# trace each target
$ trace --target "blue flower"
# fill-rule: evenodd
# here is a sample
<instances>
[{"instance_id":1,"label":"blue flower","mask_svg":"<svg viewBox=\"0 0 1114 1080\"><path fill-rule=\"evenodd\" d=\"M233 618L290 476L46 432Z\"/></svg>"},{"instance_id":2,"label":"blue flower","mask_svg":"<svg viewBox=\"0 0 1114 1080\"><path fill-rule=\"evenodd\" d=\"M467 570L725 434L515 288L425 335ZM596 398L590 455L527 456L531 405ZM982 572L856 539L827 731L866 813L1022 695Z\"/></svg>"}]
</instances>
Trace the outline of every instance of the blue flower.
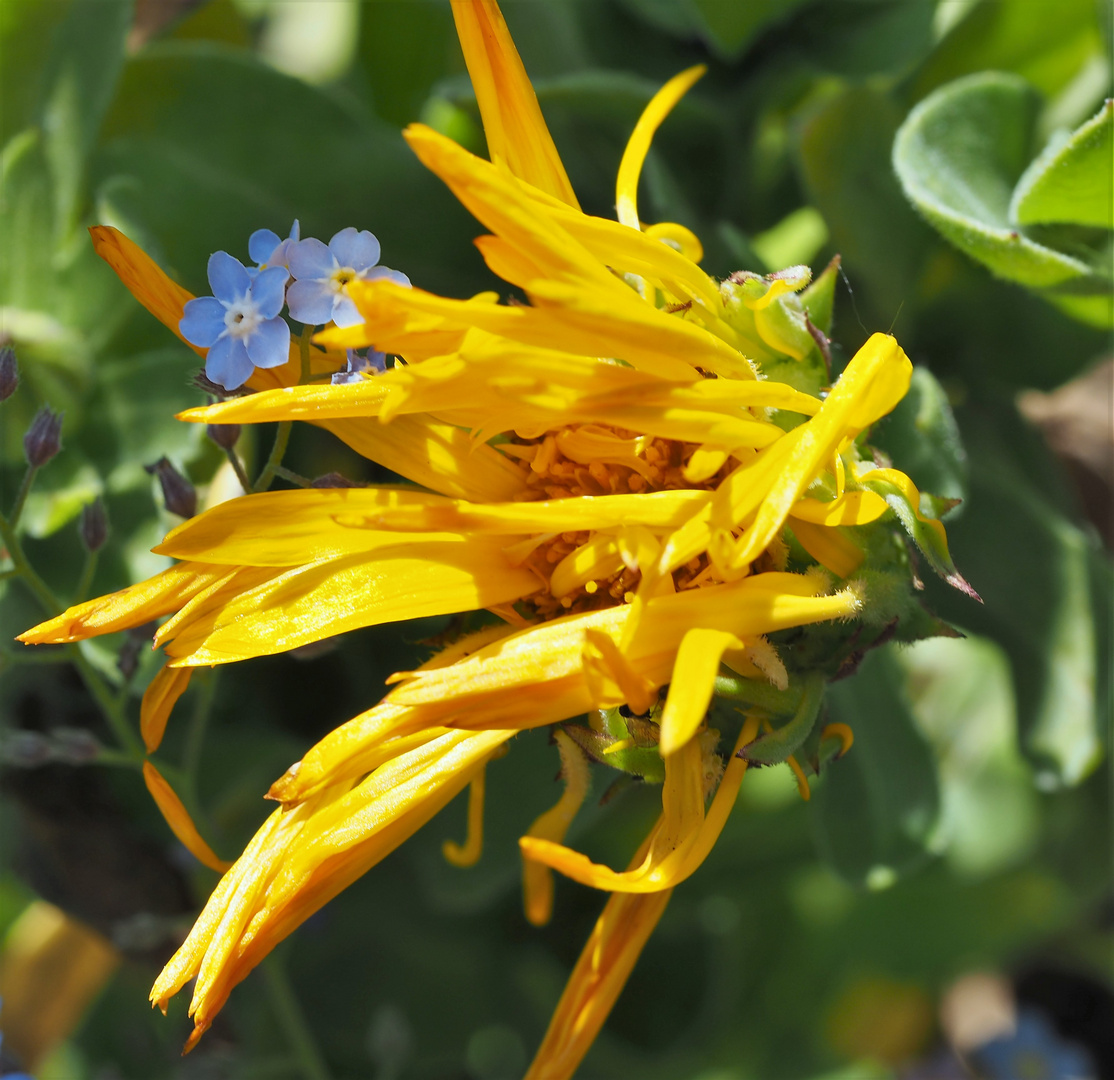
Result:
<instances>
[{"instance_id":1,"label":"blue flower","mask_svg":"<svg viewBox=\"0 0 1114 1080\"><path fill-rule=\"evenodd\" d=\"M300 240L300 222L295 218L288 239L282 240L270 229L258 229L249 238L248 247L250 259L257 264L256 273L268 268L278 266L289 267L289 250ZM251 268L247 268L250 275L255 276Z\"/></svg>"},{"instance_id":2,"label":"blue flower","mask_svg":"<svg viewBox=\"0 0 1114 1080\"><path fill-rule=\"evenodd\" d=\"M411 284L405 275L377 264L380 254L380 244L372 233L348 227L335 234L327 245L314 238L308 238L290 246L289 267L295 281L288 290L287 301L291 317L305 324L318 325L333 321L339 328L356 325L362 321L354 303L343 289L352 280L390 280L405 285Z\"/></svg>"},{"instance_id":3,"label":"blue flower","mask_svg":"<svg viewBox=\"0 0 1114 1080\"><path fill-rule=\"evenodd\" d=\"M334 373L331 378L332 385L340 385L356 383L363 381L363 373L382 374L386 369L386 353L370 350L364 355L350 348L347 352L347 361L346 368L342 371Z\"/></svg>"},{"instance_id":4,"label":"blue flower","mask_svg":"<svg viewBox=\"0 0 1114 1080\"><path fill-rule=\"evenodd\" d=\"M211 381L231 391L246 382L256 367L269 368L284 364L289 360L290 331L286 322L278 316L282 308L288 272L283 266L261 270L254 279L237 259L222 251L213 254L208 261L208 279L214 295L188 301L178 328L187 341L196 346L208 349L205 371Z\"/></svg>"}]
</instances>

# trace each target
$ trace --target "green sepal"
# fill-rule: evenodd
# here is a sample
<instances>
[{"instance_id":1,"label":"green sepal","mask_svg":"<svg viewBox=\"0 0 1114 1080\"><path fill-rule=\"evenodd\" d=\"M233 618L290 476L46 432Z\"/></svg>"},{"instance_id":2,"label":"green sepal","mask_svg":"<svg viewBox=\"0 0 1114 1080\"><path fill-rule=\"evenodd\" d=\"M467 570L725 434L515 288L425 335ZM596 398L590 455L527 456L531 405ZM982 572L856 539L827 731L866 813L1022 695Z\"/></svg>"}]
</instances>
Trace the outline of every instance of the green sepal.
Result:
<instances>
[{"instance_id":1,"label":"green sepal","mask_svg":"<svg viewBox=\"0 0 1114 1080\"><path fill-rule=\"evenodd\" d=\"M578 746L594 760L624 773L636 776L651 784L664 782L664 761L659 752L655 725L649 721L636 718L624 718L618 708L598 711L603 731L597 731L583 725L567 724L563 729ZM636 745L608 753L611 747L628 738L634 739Z\"/></svg>"},{"instance_id":2,"label":"green sepal","mask_svg":"<svg viewBox=\"0 0 1114 1080\"><path fill-rule=\"evenodd\" d=\"M840 269L841 257L837 253L824 270L800 295L800 303L812 324L826 336L830 336L833 320L835 291Z\"/></svg>"},{"instance_id":3,"label":"green sepal","mask_svg":"<svg viewBox=\"0 0 1114 1080\"><path fill-rule=\"evenodd\" d=\"M861 479L862 486L880 495L894 512L900 523L937 574L949 584L981 603L979 595L959 572L953 562L948 549L946 538L918 515L919 507L914 507L906 496L896 485L884 480L872 480L868 472Z\"/></svg>"},{"instance_id":4,"label":"green sepal","mask_svg":"<svg viewBox=\"0 0 1114 1080\"><path fill-rule=\"evenodd\" d=\"M803 692L798 707L789 722L769 733L761 736L740 749L738 755L754 765L771 765L783 763L804 743L815 726L823 699L826 682L822 675L813 672L803 681Z\"/></svg>"}]
</instances>

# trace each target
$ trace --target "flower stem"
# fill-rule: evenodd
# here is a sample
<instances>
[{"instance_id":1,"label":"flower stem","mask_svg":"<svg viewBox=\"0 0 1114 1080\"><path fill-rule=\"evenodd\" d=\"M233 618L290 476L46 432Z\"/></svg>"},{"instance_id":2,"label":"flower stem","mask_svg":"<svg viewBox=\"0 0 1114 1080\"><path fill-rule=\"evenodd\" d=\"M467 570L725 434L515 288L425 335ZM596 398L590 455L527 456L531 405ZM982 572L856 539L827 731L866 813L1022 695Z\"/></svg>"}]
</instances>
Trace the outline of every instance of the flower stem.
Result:
<instances>
[{"instance_id":1,"label":"flower stem","mask_svg":"<svg viewBox=\"0 0 1114 1080\"><path fill-rule=\"evenodd\" d=\"M137 761L143 758L143 749L138 737L129 724L125 714L126 694L116 695L101 675L82 652L79 643L65 645L70 659L79 672L85 685L100 707L103 714L124 752ZM0 538L12 562L15 573L36 597L44 611L50 616L58 615L63 609L61 602L30 564L16 534L14 522L0 513ZM25 496L24 488L29 488L29 477L34 470L28 469L20 495ZM22 498L17 496L16 510L21 508Z\"/></svg>"},{"instance_id":2,"label":"flower stem","mask_svg":"<svg viewBox=\"0 0 1114 1080\"><path fill-rule=\"evenodd\" d=\"M98 562L99 552L90 550L86 555L81 577L74 596L74 603L79 603L87 597L90 590Z\"/></svg>"},{"instance_id":3,"label":"flower stem","mask_svg":"<svg viewBox=\"0 0 1114 1080\"><path fill-rule=\"evenodd\" d=\"M282 466L275 466L275 475L292 483L300 487L306 488L311 486L312 482L311 480Z\"/></svg>"},{"instance_id":4,"label":"flower stem","mask_svg":"<svg viewBox=\"0 0 1114 1080\"><path fill-rule=\"evenodd\" d=\"M28 465L23 477L14 503L8 517L9 526L13 532L18 524L27 497L30 491L34 477L38 470L35 466Z\"/></svg>"},{"instance_id":5,"label":"flower stem","mask_svg":"<svg viewBox=\"0 0 1114 1080\"><path fill-rule=\"evenodd\" d=\"M252 493L258 493L267 490L270 486L282 461L289 439L292 427L292 421L284 421L279 423L270 455L266 464L255 483L251 489Z\"/></svg>"},{"instance_id":6,"label":"flower stem","mask_svg":"<svg viewBox=\"0 0 1114 1080\"><path fill-rule=\"evenodd\" d=\"M272 955L260 964L272 1006L289 1040L290 1046L300 1065L303 1076L308 1080L331 1080L331 1075L310 1030L304 1014L288 978L278 958Z\"/></svg>"},{"instance_id":7,"label":"flower stem","mask_svg":"<svg viewBox=\"0 0 1114 1080\"><path fill-rule=\"evenodd\" d=\"M247 493L252 491L252 485L250 480L238 455L232 448L226 450L227 457L244 492Z\"/></svg>"}]
</instances>

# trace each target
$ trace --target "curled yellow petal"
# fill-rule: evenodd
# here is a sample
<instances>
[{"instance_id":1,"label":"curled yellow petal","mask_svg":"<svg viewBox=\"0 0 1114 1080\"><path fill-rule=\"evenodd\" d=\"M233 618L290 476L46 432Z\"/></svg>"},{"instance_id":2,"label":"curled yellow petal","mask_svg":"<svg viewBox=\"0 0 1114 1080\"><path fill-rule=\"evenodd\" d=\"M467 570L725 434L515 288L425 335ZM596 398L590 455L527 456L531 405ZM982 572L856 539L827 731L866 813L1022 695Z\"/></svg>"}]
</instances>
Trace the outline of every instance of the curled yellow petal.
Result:
<instances>
[{"instance_id":1,"label":"curled yellow petal","mask_svg":"<svg viewBox=\"0 0 1114 1080\"><path fill-rule=\"evenodd\" d=\"M640 228L637 207L637 188L643 165L654 135L660 125L687 91L707 70L705 65L696 65L673 77L655 94L642 113L628 141L618 171L616 185L616 211L619 222L636 229Z\"/></svg>"},{"instance_id":2,"label":"curled yellow petal","mask_svg":"<svg viewBox=\"0 0 1114 1080\"><path fill-rule=\"evenodd\" d=\"M847 578L857 570L866 557L866 552L838 529L815 524L806 520L794 519L791 524L793 534L808 553L820 564L841 578Z\"/></svg>"},{"instance_id":3,"label":"curled yellow petal","mask_svg":"<svg viewBox=\"0 0 1114 1080\"><path fill-rule=\"evenodd\" d=\"M473 778L469 786L466 839L463 846L447 839L442 846L443 857L452 865L462 868L472 867L481 859L483 844L483 829L485 794L486 765Z\"/></svg>"},{"instance_id":4,"label":"curled yellow petal","mask_svg":"<svg viewBox=\"0 0 1114 1080\"><path fill-rule=\"evenodd\" d=\"M164 665L151 681L142 697L140 719L140 731L148 754L154 753L161 743L167 722L174 706L188 686L192 672L191 668L174 668Z\"/></svg>"},{"instance_id":5,"label":"curled yellow petal","mask_svg":"<svg viewBox=\"0 0 1114 1080\"><path fill-rule=\"evenodd\" d=\"M573 819L583 803L590 785L591 775L587 759L570 737L562 731L556 731L555 736L561 760L561 775L565 783L565 789L557 803L534 821L526 835L561 843ZM536 861L523 859L523 886L525 915L534 926L546 925L552 916L554 887L550 868Z\"/></svg>"},{"instance_id":6,"label":"curled yellow petal","mask_svg":"<svg viewBox=\"0 0 1114 1080\"><path fill-rule=\"evenodd\" d=\"M219 858L201 836L180 799L156 768L149 762L143 762L143 775L148 790L173 833L188 851L204 865L219 872L227 871L232 864Z\"/></svg>"}]
</instances>

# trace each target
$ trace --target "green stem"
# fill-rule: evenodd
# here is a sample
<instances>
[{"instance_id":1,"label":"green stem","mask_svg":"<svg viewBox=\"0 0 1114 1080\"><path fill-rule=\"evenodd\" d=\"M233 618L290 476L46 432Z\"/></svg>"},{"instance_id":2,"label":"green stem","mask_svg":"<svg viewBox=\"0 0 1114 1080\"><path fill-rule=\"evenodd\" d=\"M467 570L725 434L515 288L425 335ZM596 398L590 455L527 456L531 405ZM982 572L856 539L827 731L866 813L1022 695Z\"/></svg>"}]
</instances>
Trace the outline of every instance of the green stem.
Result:
<instances>
[{"instance_id":1,"label":"green stem","mask_svg":"<svg viewBox=\"0 0 1114 1080\"><path fill-rule=\"evenodd\" d=\"M274 471L275 475L292 483L300 487L307 488L311 486L312 482L311 480L282 466L276 466Z\"/></svg>"},{"instance_id":2,"label":"green stem","mask_svg":"<svg viewBox=\"0 0 1114 1080\"><path fill-rule=\"evenodd\" d=\"M183 784L183 797L191 808L197 808L199 804L197 789L197 777L206 734L210 719L218 681L218 673L214 671L206 673L197 672L195 678L199 677L200 687L187 731L182 760Z\"/></svg>"},{"instance_id":3,"label":"green stem","mask_svg":"<svg viewBox=\"0 0 1114 1080\"><path fill-rule=\"evenodd\" d=\"M34 477L37 471L35 466L28 465L24 475L15 501L8 517L10 527L14 532L21 516L25 501L30 491Z\"/></svg>"},{"instance_id":4,"label":"green stem","mask_svg":"<svg viewBox=\"0 0 1114 1080\"><path fill-rule=\"evenodd\" d=\"M234 449L227 449L226 454L229 461L242 488L245 493L252 491L252 485L250 480L239 457L236 453Z\"/></svg>"},{"instance_id":5,"label":"green stem","mask_svg":"<svg viewBox=\"0 0 1114 1080\"><path fill-rule=\"evenodd\" d=\"M763 709L773 716L792 715L796 712L804 692L803 685L793 683L785 690L780 690L766 682L738 676L728 676L720 674L716 678L713 692L715 697L748 705Z\"/></svg>"},{"instance_id":6,"label":"green stem","mask_svg":"<svg viewBox=\"0 0 1114 1080\"><path fill-rule=\"evenodd\" d=\"M99 552L95 551L87 552L82 574L74 598L74 603L79 603L87 597L90 590L98 562Z\"/></svg>"},{"instance_id":7,"label":"green stem","mask_svg":"<svg viewBox=\"0 0 1114 1080\"><path fill-rule=\"evenodd\" d=\"M129 724L125 714L126 695L116 696L103 678L81 651L78 644L70 644L66 646L70 659L78 670L88 690L97 702L120 745L128 755L139 761L143 756L143 749L138 737ZM57 616L63 609L62 604L28 561L20 543L13 523L0 513L0 537L19 577L34 594L49 616ZM25 476L24 487L29 486ZM17 497L17 509L21 502Z\"/></svg>"},{"instance_id":8,"label":"green stem","mask_svg":"<svg viewBox=\"0 0 1114 1080\"><path fill-rule=\"evenodd\" d=\"M310 1030L304 1014L287 976L278 959L272 954L260 964L272 1006L288 1039L306 1080L331 1080L330 1073Z\"/></svg>"},{"instance_id":9,"label":"green stem","mask_svg":"<svg viewBox=\"0 0 1114 1080\"><path fill-rule=\"evenodd\" d=\"M292 428L292 421L284 421L279 423L270 455L266 464L251 490L254 494L267 490L272 482L284 456Z\"/></svg>"}]
</instances>

